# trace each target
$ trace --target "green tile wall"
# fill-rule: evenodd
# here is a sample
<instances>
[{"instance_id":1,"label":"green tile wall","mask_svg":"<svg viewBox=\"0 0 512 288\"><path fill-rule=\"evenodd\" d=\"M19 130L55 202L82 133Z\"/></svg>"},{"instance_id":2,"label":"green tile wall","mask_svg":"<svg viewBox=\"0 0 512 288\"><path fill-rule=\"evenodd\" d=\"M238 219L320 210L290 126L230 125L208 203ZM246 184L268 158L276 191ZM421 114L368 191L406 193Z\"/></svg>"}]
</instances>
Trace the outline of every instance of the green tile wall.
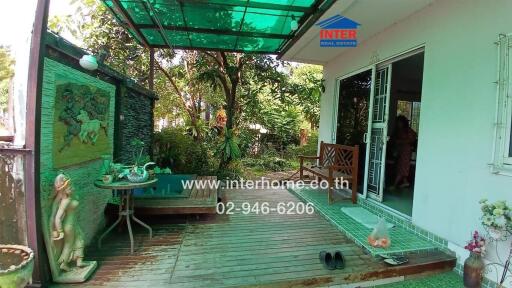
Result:
<instances>
[{"instance_id":1,"label":"green tile wall","mask_svg":"<svg viewBox=\"0 0 512 288\"><path fill-rule=\"evenodd\" d=\"M47 226L51 203L51 195L53 195L53 179L61 169L71 177L77 198L80 203L78 212L79 216L79 224L84 234L86 244L89 244L97 231L103 227L105 222L103 211L106 204L111 197L110 191L95 188L92 181L97 178L101 164L101 160L95 160L60 169L54 169L53 162L53 128L55 92L55 80L61 75L65 75L67 79L71 78L75 80L79 83L90 84L94 85L110 92L109 119L108 132L109 140L113 146L115 96L116 89L115 86L78 71L48 58L45 58L44 63L43 85L41 109L41 141L40 154L41 186L41 192L40 196L43 218L43 225Z\"/></svg>"},{"instance_id":2,"label":"green tile wall","mask_svg":"<svg viewBox=\"0 0 512 288\"><path fill-rule=\"evenodd\" d=\"M119 98L119 108L121 117L120 124L118 131L118 138L116 139L115 158L116 162L131 164L133 163L133 155L136 154L135 148L131 144L132 140L136 138L144 142L144 153L149 154L151 150L151 146L153 131L153 107L154 99L127 87L120 86L121 94Z\"/></svg>"}]
</instances>

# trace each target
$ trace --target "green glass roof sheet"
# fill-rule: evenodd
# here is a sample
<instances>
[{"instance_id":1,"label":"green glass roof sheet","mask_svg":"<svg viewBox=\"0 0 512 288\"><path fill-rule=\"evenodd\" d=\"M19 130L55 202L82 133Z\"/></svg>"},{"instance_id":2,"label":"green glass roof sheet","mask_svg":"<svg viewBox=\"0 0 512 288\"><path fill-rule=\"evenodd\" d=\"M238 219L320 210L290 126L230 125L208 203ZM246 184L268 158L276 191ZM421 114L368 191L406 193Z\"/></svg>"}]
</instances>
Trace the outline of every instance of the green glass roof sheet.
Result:
<instances>
[{"instance_id":1,"label":"green glass roof sheet","mask_svg":"<svg viewBox=\"0 0 512 288\"><path fill-rule=\"evenodd\" d=\"M102 0L114 15L138 42L149 47L161 48L170 47L180 49L197 49L268 53L279 53L286 43L295 36L296 31L291 30L291 23L294 18L301 26L315 12L323 0L170 0Z\"/></svg>"}]
</instances>

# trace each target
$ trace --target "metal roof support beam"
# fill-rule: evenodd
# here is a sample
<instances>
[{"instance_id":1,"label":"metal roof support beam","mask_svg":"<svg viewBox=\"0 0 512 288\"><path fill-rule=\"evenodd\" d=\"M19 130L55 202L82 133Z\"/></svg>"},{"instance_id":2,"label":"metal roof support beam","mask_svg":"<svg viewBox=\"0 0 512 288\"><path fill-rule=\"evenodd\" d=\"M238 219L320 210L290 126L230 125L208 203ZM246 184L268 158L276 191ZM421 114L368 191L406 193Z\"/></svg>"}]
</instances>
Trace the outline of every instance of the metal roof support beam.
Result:
<instances>
[{"instance_id":1,"label":"metal roof support beam","mask_svg":"<svg viewBox=\"0 0 512 288\"><path fill-rule=\"evenodd\" d=\"M207 5L230 6L235 6L242 7L263 9L276 10L295 12L310 13L313 11L310 7L297 6L289 5L278 4L268 3L263 3L252 1L241 0L219 1L192 0L188 0L187 4L191 5L198 4L203 5L207 4Z\"/></svg>"},{"instance_id":2,"label":"metal roof support beam","mask_svg":"<svg viewBox=\"0 0 512 288\"><path fill-rule=\"evenodd\" d=\"M124 20L129 27L131 29L134 31L142 42L142 43L147 49L150 46L146 38L142 34L136 27L133 20L122 6L119 0L112 0L113 4L122 16Z\"/></svg>"},{"instance_id":3,"label":"metal roof support beam","mask_svg":"<svg viewBox=\"0 0 512 288\"><path fill-rule=\"evenodd\" d=\"M293 37L290 35L286 35L273 33L251 32L243 31L223 30L200 28L182 27L178 26L162 25L162 28L165 30L185 32L198 33L210 34L221 35L229 35L247 37L267 38L280 39L290 39ZM137 26L141 29L159 29L159 27L154 25L148 24L140 24Z\"/></svg>"},{"instance_id":4,"label":"metal roof support beam","mask_svg":"<svg viewBox=\"0 0 512 288\"><path fill-rule=\"evenodd\" d=\"M151 20L156 26L160 33L162 38L168 47L169 49L173 50L173 47L164 30L160 21L157 16L156 12L151 4L146 0L143 3L144 6L151 18ZM140 30L140 25L139 28Z\"/></svg>"},{"instance_id":5,"label":"metal roof support beam","mask_svg":"<svg viewBox=\"0 0 512 288\"><path fill-rule=\"evenodd\" d=\"M295 36L291 39L283 43L283 44L279 50L279 53L277 57L278 61L309 29L337 0L318 0L312 7L315 12L308 16L305 21L304 24L300 25L300 30L295 33Z\"/></svg>"},{"instance_id":6,"label":"metal roof support beam","mask_svg":"<svg viewBox=\"0 0 512 288\"><path fill-rule=\"evenodd\" d=\"M275 55L278 53L275 51L249 51L241 49L233 49L215 48L195 47L191 47L174 45L173 48L175 49L182 50L203 51L211 51L232 52L240 53L255 54L271 54ZM152 45L152 47L157 48L168 48L168 46L166 45Z\"/></svg>"}]
</instances>

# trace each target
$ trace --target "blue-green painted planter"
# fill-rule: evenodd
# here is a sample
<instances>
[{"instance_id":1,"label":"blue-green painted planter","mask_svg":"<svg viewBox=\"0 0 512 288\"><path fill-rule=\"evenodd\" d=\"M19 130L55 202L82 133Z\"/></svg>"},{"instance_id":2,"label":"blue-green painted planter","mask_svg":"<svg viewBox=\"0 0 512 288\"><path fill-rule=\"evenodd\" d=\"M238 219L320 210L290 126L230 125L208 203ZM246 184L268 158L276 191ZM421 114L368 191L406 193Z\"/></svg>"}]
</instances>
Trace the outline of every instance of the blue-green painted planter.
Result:
<instances>
[{"instance_id":1,"label":"blue-green painted planter","mask_svg":"<svg viewBox=\"0 0 512 288\"><path fill-rule=\"evenodd\" d=\"M0 287L5 288L21 288L26 286L29 282L31 280L34 262L34 254L32 250L26 246L14 245L0 245Z\"/></svg>"},{"instance_id":2,"label":"blue-green painted planter","mask_svg":"<svg viewBox=\"0 0 512 288\"><path fill-rule=\"evenodd\" d=\"M156 186L151 188L141 189L138 191L134 191L134 195L137 197L146 198L188 198L190 194L190 189L184 189L182 181L190 181L196 179L198 175L192 174L156 174L155 176L158 180Z\"/></svg>"}]
</instances>

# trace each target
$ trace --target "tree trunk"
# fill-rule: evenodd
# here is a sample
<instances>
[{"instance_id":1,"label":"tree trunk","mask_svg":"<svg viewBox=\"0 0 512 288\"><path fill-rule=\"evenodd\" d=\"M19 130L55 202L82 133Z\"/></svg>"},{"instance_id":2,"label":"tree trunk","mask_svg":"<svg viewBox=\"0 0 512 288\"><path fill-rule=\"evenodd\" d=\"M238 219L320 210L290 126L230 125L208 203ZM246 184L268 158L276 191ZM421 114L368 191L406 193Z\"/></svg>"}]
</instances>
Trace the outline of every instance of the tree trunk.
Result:
<instances>
[{"instance_id":1,"label":"tree trunk","mask_svg":"<svg viewBox=\"0 0 512 288\"><path fill-rule=\"evenodd\" d=\"M233 132L234 124L235 113L236 95L236 84L231 86L233 87L232 88L226 100L227 105L226 108L226 123L224 137L228 137L228 132L231 133ZM224 152L223 150L221 160L219 165L219 169L225 169L233 159L232 160L230 156L225 159L224 154L223 156Z\"/></svg>"},{"instance_id":2,"label":"tree trunk","mask_svg":"<svg viewBox=\"0 0 512 288\"><path fill-rule=\"evenodd\" d=\"M210 109L211 109L210 105L207 103L205 103L205 121L208 122L210 121L211 117L211 113Z\"/></svg>"}]
</instances>

